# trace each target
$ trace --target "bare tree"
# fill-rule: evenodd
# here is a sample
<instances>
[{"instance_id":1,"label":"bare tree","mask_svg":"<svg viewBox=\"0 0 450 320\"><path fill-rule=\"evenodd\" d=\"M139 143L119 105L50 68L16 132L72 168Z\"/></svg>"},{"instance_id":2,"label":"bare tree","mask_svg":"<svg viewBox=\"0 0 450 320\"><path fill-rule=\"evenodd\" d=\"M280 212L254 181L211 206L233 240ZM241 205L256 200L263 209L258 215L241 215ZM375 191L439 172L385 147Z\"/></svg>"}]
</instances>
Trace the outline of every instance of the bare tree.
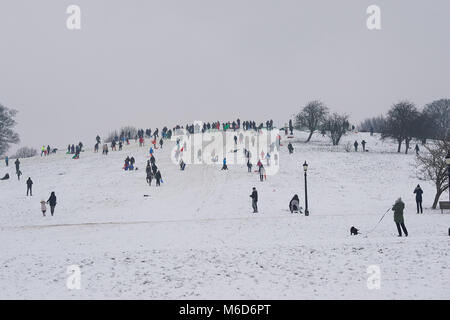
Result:
<instances>
[{"instance_id":1,"label":"bare tree","mask_svg":"<svg viewBox=\"0 0 450 320\"><path fill-rule=\"evenodd\" d=\"M433 138L443 140L450 139L450 99L441 99L428 104L424 108L423 113L427 118L429 120L427 125L429 134L429 138Z\"/></svg>"},{"instance_id":2,"label":"bare tree","mask_svg":"<svg viewBox=\"0 0 450 320\"><path fill-rule=\"evenodd\" d=\"M362 132L374 132L379 133L383 132L386 120L385 119L382 115L381 116L369 118L360 123L359 127L358 125L358 130Z\"/></svg>"},{"instance_id":3,"label":"bare tree","mask_svg":"<svg viewBox=\"0 0 450 320\"><path fill-rule=\"evenodd\" d=\"M295 116L295 125L296 129L301 129L305 128L309 130L310 133L306 141L309 142L314 132L314 131L318 130L325 120L328 113L328 108L321 102L316 100L308 103L302 110L302 111Z\"/></svg>"},{"instance_id":4,"label":"bare tree","mask_svg":"<svg viewBox=\"0 0 450 320\"><path fill-rule=\"evenodd\" d=\"M349 128L349 125L348 116L344 114L345 115L340 115L336 113L334 113L328 117L325 122L324 125L323 129L328 133L332 141L333 145L338 145L342 136L345 135Z\"/></svg>"},{"instance_id":5,"label":"bare tree","mask_svg":"<svg viewBox=\"0 0 450 320\"><path fill-rule=\"evenodd\" d=\"M16 124L14 118L18 112L15 110L9 109L0 104L0 156L4 154L9 150L10 144L16 144L20 141L19 136L13 129Z\"/></svg>"},{"instance_id":6,"label":"bare tree","mask_svg":"<svg viewBox=\"0 0 450 320\"><path fill-rule=\"evenodd\" d=\"M432 208L436 209L441 194L449 188L448 174L445 159L446 155L450 152L450 143L447 141L437 141L432 145L427 145L424 147L426 151L419 154L416 159L417 175L419 179L426 181L433 181L436 188L436 192Z\"/></svg>"},{"instance_id":7,"label":"bare tree","mask_svg":"<svg viewBox=\"0 0 450 320\"><path fill-rule=\"evenodd\" d=\"M398 149L397 152L400 152L403 141L405 141L406 147L405 153L408 153L410 141L417 136L417 120L420 114L415 105L410 102L405 100L398 103L392 106L387 115L386 124L383 131L381 135L382 139L391 138L397 141L398 145Z\"/></svg>"},{"instance_id":8,"label":"bare tree","mask_svg":"<svg viewBox=\"0 0 450 320\"><path fill-rule=\"evenodd\" d=\"M14 156L10 157L13 158L28 158L33 157L37 155L37 150L33 148L27 147L22 147L17 150Z\"/></svg>"}]
</instances>

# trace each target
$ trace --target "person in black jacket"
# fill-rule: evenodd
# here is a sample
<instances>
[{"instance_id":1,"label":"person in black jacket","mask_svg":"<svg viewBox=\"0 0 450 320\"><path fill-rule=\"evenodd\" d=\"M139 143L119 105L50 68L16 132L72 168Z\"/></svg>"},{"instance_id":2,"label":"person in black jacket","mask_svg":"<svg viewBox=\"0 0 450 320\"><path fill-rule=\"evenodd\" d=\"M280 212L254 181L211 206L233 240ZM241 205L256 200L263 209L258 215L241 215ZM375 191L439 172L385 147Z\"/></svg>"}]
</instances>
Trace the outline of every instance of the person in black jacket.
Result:
<instances>
[{"instance_id":1,"label":"person in black jacket","mask_svg":"<svg viewBox=\"0 0 450 320\"><path fill-rule=\"evenodd\" d=\"M251 195L250 196L252 199L252 206L254 211L252 212L254 213L258 213L258 209L257 205L258 199L258 195L257 191L255 187L253 187L253 190Z\"/></svg>"},{"instance_id":2,"label":"person in black jacket","mask_svg":"<svg viewBox=\"0 0 450 320\"><path fill-rule=\"evenodd\" d=\"M160 186L160 184L162 177L160 171L158 170L155 175L156 182L156 186Z\"/></svg>"},{"instance_id":3,"label":"person in black jacket","mask_svg":"<svg viewBox=\"0 0 450 320\"><path fill-rule=\"evenodd\" d=\"M27 181L26 180L27 188L27 197L28 195L29 193L31 197L32 195L32 188L33 182L30 177L29 177Z\"/></svg>"},{"instance_id":4,"label":"person in black jacket","mask_svg":"<svg viewBox=\"0 0 450 320\"><path fill-rule=\"evenodd\" d=\"M414 192L416 195L417 215L418 213L419 215L419 210L420 208L420 213L424 214L423 213L422 202L422 197L423 191L420 186L421 185L417 185L417 186L414 191Z\"/></svg>"},{"instance_id":5,"label":"person in black jacket","mask_svg":"<svg viewBox=\"0 0 450 320\"><path fill-rule=\"evenodd\" d=\"M18 158L17 158L15 162L16 172L16 173L19 172L20 168L20 162Z\"/></svg>"},{"instance_id":6,"label":"person in black jacket","mask_svg":"<svg viewBox=\"0 0 450 320\"><path fill-rule=\"evenodd\" d=\"M251 164L250 159L248 159L247 164L248 172L251 173L252 171L252 162Z\"/></svg>"},{"instance_id":7,"label":"person in black jacket","mask_svg":"<svg viewBox=\"0 0 450 320\"><path fill-rule=\"evenodd\" d=\"M51 194L48 200L47 199L47 204L51 205L50 206L51 212L51 214L53 217L55 208L57 201L56 203L57 198L56 197L55 192L51 192Z\"/></svg>"},{"instance_id":8,"label":"person in black jacket","mask_svg":"<svg viewBox=\"0 0 450 320\"><path fill-rule=\"evenodd\" d=\"M292 154L294 150L294 149L291 143L289 143L288 146L289 154Z\"/></svg>"},{"instance_id":9,"label":"person in black jacket","mask_svg":"<svg viewBox=\"0 0 450 320\"><path fill-rule=\"evenodd\" d=\"M1 180L8 180L10 177L8 173L6 173L4 177L0 179Z\"/></svg>"},{"instance_id":10,"label":"person in black jacket","mask_svg":"<svg viewBox=\"0 0 450 320\"><path fill-rule=\"evenodd\" d=\"M300 203L299 198L297 194L295 194L293 198L291 200L289 204L289 208L291 213L295 212L299 212L300 211L300 207L299 205Z\"/></svg>"}]
</instances>

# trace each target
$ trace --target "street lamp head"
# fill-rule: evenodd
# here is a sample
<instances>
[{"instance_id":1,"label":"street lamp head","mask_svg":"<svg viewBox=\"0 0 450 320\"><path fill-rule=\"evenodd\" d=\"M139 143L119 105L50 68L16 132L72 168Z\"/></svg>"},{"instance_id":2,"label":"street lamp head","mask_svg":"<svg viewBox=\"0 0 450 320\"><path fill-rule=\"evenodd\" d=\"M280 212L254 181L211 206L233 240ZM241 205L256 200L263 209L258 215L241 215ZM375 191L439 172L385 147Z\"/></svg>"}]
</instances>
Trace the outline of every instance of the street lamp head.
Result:
<instances>
[{"instance_id":1,"label":"street lamp head","mask_svg":"<svg viewBox=\"0 0 450 320\"><path fill-rule=\"evenodd\" d=\"M305 172L306 172L308 168L308 163L307 165L306 160L304 164L303 163L303 168Z\"/></svg>"},{"instance_id":2,"label":"street lamp head","mask_svg":"<svg viewBox=\"0 0 450 320\"><path fill-rule=\"evenodd\" d=\"M446 163L446 164L450 166L450 152L449 152L446 157L445 159Z\"/></svg>"}]
</instances>

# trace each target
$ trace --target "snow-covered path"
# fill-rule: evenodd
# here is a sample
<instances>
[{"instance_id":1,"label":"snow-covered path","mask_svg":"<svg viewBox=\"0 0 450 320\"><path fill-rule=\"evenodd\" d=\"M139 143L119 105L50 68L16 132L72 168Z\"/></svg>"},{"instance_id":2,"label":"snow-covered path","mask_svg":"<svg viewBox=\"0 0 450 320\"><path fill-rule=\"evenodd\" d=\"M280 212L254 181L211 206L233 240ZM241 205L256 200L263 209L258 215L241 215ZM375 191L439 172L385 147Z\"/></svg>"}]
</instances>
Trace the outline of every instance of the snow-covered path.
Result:
<instances>
[{"instance_id":1,"label":"snow-covered path","mask_svg":"<svg viewBox=\"0 0 450 320\"><path fill-rule=\"evenodd\" d=\"M315 136L312 145L299 142L305 135L298 132L294 143L295 154L287 155L285 140L280 160L280 172L261 184L257 175L246 172L245 166L231 166L227 173L214 166L189 165L183 173L169 160L170 142L155 155L164 180L160 189L145 183L145 165L148 149L133 145L120 152L111 152L107 157L87 151L76 161L63 154L22 160L23 181L17 182L12 167L8 170L13 179L0 183L0 244L0 298L143 298L147 299L166 298L264 298L268 299L371 298L381 299L426 298L448 298L450 283L449 257L450 239L447 231L450 226L450 215L430 210L433 186L416 180L414 166L414 155L395 154L395 146L362 134L349 134L337 150L320 136ZM411 237L399 239L390 213L369 236L350 237L349 228L353 225L366 232L374 227L381 216L400 195L408 206L404 217ZM289 200L297 192L304 206L303 170L301 166L306 159L309 163L308 188L311 216L291 215L287 210ZM82 272L82 290L66 289L66 267L73 264L80 265ZM51 191L55 191L58 198L55 217L41 217L39 200L47 200ZM371 265L379 265L381 270L381 290L367 289L367 268ZM413 188L420 182L425 192L425 215L415 215ZM365 139L371 152L365 153L344 152L344 145L355 140ZM258 188L260 214L252 215L249 195L253 186ZM126 155L135 156L139 170L125 173L121 168ZM25 197L25 180L30 175L34 182L34 197Z\"/></svg>"}]
</instances>

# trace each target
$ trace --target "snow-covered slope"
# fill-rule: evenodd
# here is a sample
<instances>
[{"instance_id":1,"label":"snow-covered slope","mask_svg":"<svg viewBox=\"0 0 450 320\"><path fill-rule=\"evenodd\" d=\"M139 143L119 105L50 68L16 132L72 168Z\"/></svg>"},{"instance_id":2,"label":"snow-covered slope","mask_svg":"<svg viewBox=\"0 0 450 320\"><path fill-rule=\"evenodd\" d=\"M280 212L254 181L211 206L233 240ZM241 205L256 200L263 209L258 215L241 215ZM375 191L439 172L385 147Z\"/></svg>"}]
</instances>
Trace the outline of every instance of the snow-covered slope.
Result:
<instances>
[{"instance_id":1,"label":"snow-covered slope","mask_svg":"<svg viewBox=\"0 0 450 320\"><path fill-rule=\"evenodd\" d=\"M156 152L157 164L165 181L160 188L148 185L145 180L145 164L148 158L148 147L141 148L133 142L122 151L112 152L107 156L87 150L78 161L63 154L21 160L22 180L17 182L13 167L0 169L1 177L9 170L10 181L0 181L0 298L142 298L146 299L165 298L291 298L295 299L344 298L380 299L403 298L448 298L450 283L449 257L450 239L448 232L450 216L430 209L434 190L432 184L418 181L415 175L414 155L397 154L395 145L361 133L352 133L346 136L339 147L332 147L326 138L315 135L311 143L305 144L306 133L296 131L294 140L283 137L279 173L260 183L257 173L247 173L246 166L230 166L228 172L220 170L220 166L190 165L182 172L168 157L174 142L168 142ZM410 236L398 239L391 212L370 235L350 236L348 231L353 224L366 234L400 195L406 203L405 220ZM292 215L287 210L290 199L297 192L304 207L304 185L302 164L305 160L309 163L308 184L310 216ZM81 290L69 290L66 286L66 267L73 264L81 266ZM39 201L47 200L51 191L55 191L58 199L55 216L42 217ZM381 272L381 289L369 290L367 286L369 265L379 265ZM413 189L419 183L424 187L424 215L416 215ZM345 152L345 144L366 139L368 152ZM126 155L135 156L138 170L130 173L121 170ZM259 191L259 214L253 214L249 196L254 185ZM34 180L33 197L26 197L25 181L29 176ZM294 141L295 154L289 156L286 146L289 140Z\"/></svg>"}]
</instances>

